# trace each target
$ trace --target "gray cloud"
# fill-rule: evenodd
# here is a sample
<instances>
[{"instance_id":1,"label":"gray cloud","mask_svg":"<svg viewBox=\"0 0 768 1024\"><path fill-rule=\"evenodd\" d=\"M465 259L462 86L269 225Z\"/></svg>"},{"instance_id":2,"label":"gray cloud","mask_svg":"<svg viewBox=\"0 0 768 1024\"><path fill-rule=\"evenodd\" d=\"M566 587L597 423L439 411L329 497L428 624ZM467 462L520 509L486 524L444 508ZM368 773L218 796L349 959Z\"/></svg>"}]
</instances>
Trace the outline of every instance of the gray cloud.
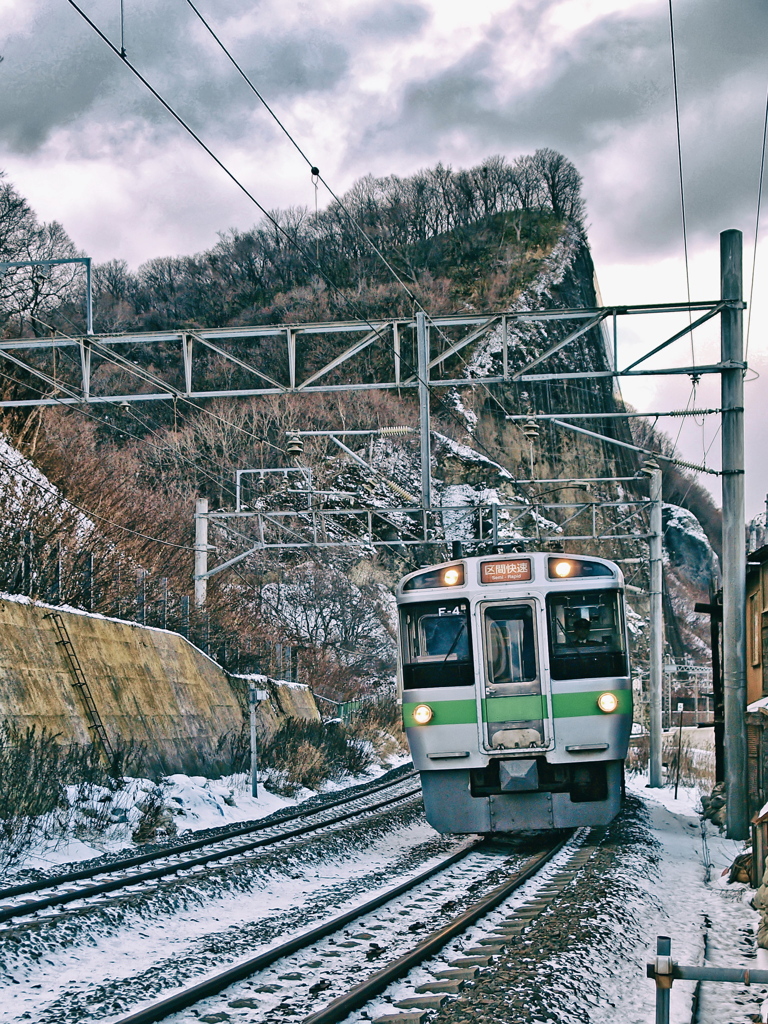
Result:
<instances>
[{"instance_id":1,"label":"gray cloud","mask_svg":"<svg viewBox=\"0 0 768 1024\"><path fill-rule=\"evenodd\" d=\"M55 129L81 122L83 127L101 126L106 133L123 124L123 139L127 142L131 120L136 119L131 131L145 131L148 125L166 125L168 116L71 7L61 7L52 14L40 6L29 30L6 39L0 73L3 102L0 108L0 131L9 149L30 154L43 145ZM197 128L213 129L218 136L237 138L258 102L188 6L181 4L151 5L145 0L127 20L125 43L128 58L183 115L193 117ZM291 33L263 30L249 40L238 39L235 56L260 89L273 98L292 97L335 88L349 71L348 49L333 31L308 24ZM118 48L120 44L119 25L114 16L115 5L101 0L88 6L87 12ZM244 0L228 5L228 17L252 11L253 4Z\"/></svg>"},{"instance_id":2,"label":"gray cloud","mask_svg":"<svg viewBox=\"0 0 768 1024\"><path fill-rule=\"evenodd\" d=\"M408 37L424 27L431 19L431 14L425 6L410 2L393 2L384 6L376 0L367 9L359 13L350 26L356 32L364 35L373 34L379 37L385 36Z\"/></svg>"},{"instance_id":3,"label":"gray cloud","mask_svg":"<svg viewBox=\"0 0 768 1024\"><path fill-rule=\"evenodd\" d=\"M290 29L281 26L258 0L229 0L225 6L202 0L201 7L265 97L283 112L297 99L327 94L354 141L337 159L349 177L373 170L407 172L439 160L471 164L494 152L511 158L544 145L559 149L572 159L584 175L589 217L600 233L603 251L619 253L630 239L634 255L663 254L679 247L680 224L668 25L665 4L605 17L578 32L566 45L553 43L547 19L557 0L520 0L499 16L470 51L457 39L455 62L432 75L429 70L431 12L427 0L398 0L385 6L365 0L335 20L321 4ZM6 153L32 158L58 130L77 157L98 154L104 163L143 160L159 146L167 169L180 133L162 109L65 2L23 0L37 12L28 30L7 36L0 68L0 133ZM678 0L675 7L689 231L693 240L732 225L748 229L754 216L761 122L765 93L765 40L768 35L768 7L763 0L726 4L719 0ZM279 133L185 2L132 1L127 7L127 56L215 149L223 139L249 151L269 153ZM354 76L355 58L382 39L382 45L423 39L425 60L415 59L395 92L377 96L359 90ZM546 63L537 76L516 87L515 66L521 40L529 40ZM88 12L119 46L118 5L112 0L82 0ZM286 190L272 182L270 205ZM252 23L251 37L242 35L244 25Z\"/></svg>"},{"instance_id":4,"label":"gray cloud","mask_svg":"<svg viewBox=\"0 0 768 1024\"><path fill-rule=\"evenodd\" d=\"M404 87L397 115L370 126L353 155L358 163L369 150L407 150L433 162L453 146L457 134L466 139L467 147L512 156L548 145L570 155L585 175L591 215L616 224L616 239L629 233L640 252L677 243L680 227L669 27L663 12L645 16L613 15L587 27L565 49L551 50L548 66L534 85L506 100L499 100L512 32L520 33L519 11L498 22L479 45L447 69ZM707 0L677 8L675 25L689 228L705 234L729 224L740 223L754 207L765 87L765 40L768 36L768 6L757 0L733 6ZM605 163L622 156L622 146L635 146L632 182L617 183L617 193L605 192ZM526 30L533 39L541 12L529 10ZM743 102L724 108L723 95L740 95ZM600 182L601 192L590 188L592 175ZM754 153L754 162L733 157Z\"/></svg>"}]
</instances>

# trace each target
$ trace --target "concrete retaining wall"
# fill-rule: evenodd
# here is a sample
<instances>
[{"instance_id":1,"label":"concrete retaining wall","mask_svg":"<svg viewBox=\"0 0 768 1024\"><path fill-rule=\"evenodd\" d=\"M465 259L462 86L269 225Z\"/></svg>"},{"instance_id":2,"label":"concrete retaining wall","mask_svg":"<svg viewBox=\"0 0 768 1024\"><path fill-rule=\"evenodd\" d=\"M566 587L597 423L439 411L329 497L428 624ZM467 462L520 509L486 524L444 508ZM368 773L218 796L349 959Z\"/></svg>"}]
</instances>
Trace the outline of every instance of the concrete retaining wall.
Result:
<instances>
[{"instance_id":1,"label":"concrete retaining wall","mask_svg":"<svg viewBox=\"0 0 768 1024\"><path fill-rule=\"evenodd\" d=\"M133 740L145 745L151 768L167 773L214 774L231 771L231 749L244 724L243 684L230 679L222 668L177 633L59 608L97 708L111 742L115 745ZM62 742L88 743L88 718L69 663L50 617L50 607L21 598L0 598L0 717L23 729L32 725L58 735ZM272 733L284 717L319 718L312 696L306 688L268 682L258 684L270 691L270 699L259 708L260 732Z\"/></svg>"}]
</instances>

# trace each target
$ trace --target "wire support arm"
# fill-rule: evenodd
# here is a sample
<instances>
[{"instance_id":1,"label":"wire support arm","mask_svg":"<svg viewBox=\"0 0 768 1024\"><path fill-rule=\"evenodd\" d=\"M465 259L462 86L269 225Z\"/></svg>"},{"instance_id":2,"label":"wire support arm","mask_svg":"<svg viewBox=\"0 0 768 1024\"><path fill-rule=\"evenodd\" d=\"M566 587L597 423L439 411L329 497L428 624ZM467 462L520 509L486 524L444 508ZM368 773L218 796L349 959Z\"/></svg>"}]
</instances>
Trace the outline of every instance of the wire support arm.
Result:
<instances>
[{"instance_id":1,"label":"wire support arm","mask_svg":"<svg viewBox=\"0 0 768 1024\"><path fill-rule=\"evenodd\" d=\"M686 462L675 457L665 455L660 452L648 449L601 434L559 419L550 421L555 425L592 438L598 440L651 456L696 472L720 476L722 471Z\"/></svg>"}]
</instances>

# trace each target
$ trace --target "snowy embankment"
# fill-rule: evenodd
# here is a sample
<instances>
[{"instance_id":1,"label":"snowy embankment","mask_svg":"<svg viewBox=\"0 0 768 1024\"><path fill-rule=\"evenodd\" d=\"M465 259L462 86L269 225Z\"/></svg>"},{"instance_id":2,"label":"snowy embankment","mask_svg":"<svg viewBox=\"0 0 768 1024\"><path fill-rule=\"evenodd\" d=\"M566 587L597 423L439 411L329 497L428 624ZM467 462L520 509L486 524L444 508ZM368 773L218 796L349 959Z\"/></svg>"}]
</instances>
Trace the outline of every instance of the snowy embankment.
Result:
<instances>
[{"instance_id":1,"label":"snowy embankment","mask_svg":"<svg viewBox=\"0 0 768 1024\"><path fill-rule=\"evenodd\" d=\"M700 819L700 792L695 788L681 786L676 800L673 787L648 789L646 776L629 776L627 790L642 800L647 808L651 833L658 844L656 873L633 880L642 896L634 907L638 932L645 937L645 947L637 958L638 969L655 957L656 936L670 936L672 955L677 963L753 969L757 967L755 935L760 918L749 904L755 892L747 885L727 882L728 872L736 856L744 851L744 843L727 839L715 826ZM723 983L703 983L698 994L697 1024L745 1024L758 1014L764 990ZM606 996L616 1003L610 1012L596 1014L593 1020L598 1024L646 1024L654 1019L655 985L638 974L637 983L627 990L624 972L607 981ZM671 1018L673 1024L691 1024L695 983L677 981L672 987Z\"/></svg>"},{"instance_id":2,"label":"snowy embankment","mask_svg":"<svg viewBox=\"0 0 768 1024\"><path fill-rule=\"evenodd\" d=\"M72 786L66 788L66 797L74 813L66 829L57 830L53 821L48 827L41 823L42 838L13 865L14 873L24 870L48 871L58 865L75 863L123 851L129 856L137 849L132 838L149 814L154 814L157 826L156 841L176 840L186 834L243 822L258 820L285 808L290 808L318 795L315 791L301 787L292 798L270 792L261 779L256 797L251 796L251 776L241 773L215 780L181 774L170 775L157 784L147 779L125 778L123 787L115 792L99 786L89 787L85 795L82 787ZM387 765L374 765L362 777L324 784L320 792L328 793L375 779L386 771L406 763L410 757L389 758ZM101 819L101 826L93 824Z\"/></svg>"}]
</instances>

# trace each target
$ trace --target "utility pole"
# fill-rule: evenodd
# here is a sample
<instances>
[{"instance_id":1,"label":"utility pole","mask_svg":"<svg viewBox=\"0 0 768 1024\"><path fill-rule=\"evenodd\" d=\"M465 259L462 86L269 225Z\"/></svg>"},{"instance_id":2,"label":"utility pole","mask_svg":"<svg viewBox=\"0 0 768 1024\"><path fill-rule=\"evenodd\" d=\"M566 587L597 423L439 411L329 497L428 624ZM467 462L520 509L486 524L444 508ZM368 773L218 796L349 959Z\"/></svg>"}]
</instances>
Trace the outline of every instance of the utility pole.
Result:
<instances>
[{"instance_id":1,"label":"utility pole","mask_svg":"<svg viewBox=\"0 0 768 1024\"><path fill-rule=\"evenodd\" d=\"M255 682L249 681L250 737L251 769L251 794L253 798L258 798L258 789L257 772L258 768L257 735L256 718L257 692Z\"/></svg>"},{"instance_id":2,"label":"utility pole","mask_svg":"<svg viewBox=\"0 0 768 1024\"><path fill-rule=\"evenodd\" d=\"M649 549L650 573L650 640L649 663L649 738L650 746L649 769L649 785L653 788L662 788L662 692L663 670L663 619L662 596L662 473L655 461L651 460L645 466L650 479L650 495L651 503Z\"/></svg>"},{"instance_id":3,"label":"utility pole","mask_svg":"<svg viewBox=\"0 0 768 1024\"><path fill-rule=\"evenodd\" d=\"M429 343L425 312L416 312L418 386L421 444L421 488L422 508L431 509L431 450L430 427L429 372Z\"/></svg>"},{"instance_id":4,"label":"utility pole","mask_svg":"<svg viewBox=\"0 0 768 1024\"><path fill-rule=\"evenodd\" d=\"M725 735L726 826L729 839L746 839L749 833L747 783L746 692L746 575L744 465L744 373L742 279L742 233L732 229L721 233L721 298L732 303L721 312L722 487L723 527L723 668Z\"/></svg>"},{"instance_id":5,"label":"utility pole","mask_svg":"<svg viewBox=\"0 0 768 1024\"><path fill-rule=\"evenodd\" d=\"M207 594L208 548L208 522L207 515L209 507L207 498L197 498L195 509L195 543L194 566L194 599L196 608L201 609L205 606Z\"/></svg>"}]
</instances>

